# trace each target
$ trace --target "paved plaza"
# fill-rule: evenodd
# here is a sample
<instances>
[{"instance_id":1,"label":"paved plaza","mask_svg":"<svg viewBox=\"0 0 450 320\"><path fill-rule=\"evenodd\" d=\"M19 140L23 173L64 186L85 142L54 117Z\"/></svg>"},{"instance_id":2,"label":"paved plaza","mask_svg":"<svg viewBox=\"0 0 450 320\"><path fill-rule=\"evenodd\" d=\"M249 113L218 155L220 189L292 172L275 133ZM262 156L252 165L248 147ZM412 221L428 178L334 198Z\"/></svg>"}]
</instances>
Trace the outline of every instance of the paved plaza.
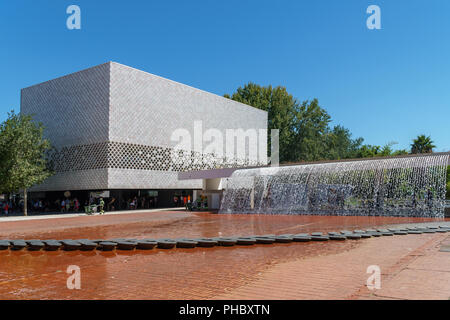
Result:
<instances>
[{"instance_id":1,"label":"paved plaza","mask_svg":"<svg viewBox=\"0 0 450 320\"><path fill-rule=\"evenodd\" d=\"M103 252L63 251L0 251L0 299L446 299L450 299L450 253L439 250L450 244L449 233L436 233L355 240L264 245L163 250L163 249ZM18 219L12 221L0 220L0 239L58 239L165 238L235 236L349 230L383 226L418 224L450 224L450 220L439 220L412 218L313 216L230 215L178 211L154 211L98 216L67 216L62 218ZM369 265L378 265L381 270L381 289L370 291L366 286ZM81 289L68 290L66 283L69 276L66 271L69 265L79 266L81 271Z\"/></svg>"}]
</instances>

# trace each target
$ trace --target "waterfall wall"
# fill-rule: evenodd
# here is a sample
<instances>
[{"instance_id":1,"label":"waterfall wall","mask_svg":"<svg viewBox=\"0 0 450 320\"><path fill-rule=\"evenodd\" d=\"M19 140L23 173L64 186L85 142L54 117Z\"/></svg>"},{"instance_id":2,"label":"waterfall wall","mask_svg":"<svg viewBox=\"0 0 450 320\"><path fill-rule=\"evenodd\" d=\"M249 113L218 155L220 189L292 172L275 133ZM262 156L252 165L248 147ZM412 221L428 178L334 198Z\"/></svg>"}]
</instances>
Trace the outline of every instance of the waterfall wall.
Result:
<instances>
[{"instance_id":1,"label":"waterfall wall","mask_svg":"<svg viewBox=\"0 0 450 320\"><path fill-rule=\"evenodd\" d=\"M446 182L446 170L449 159L449 154L421 156L312 164L277 167L268 167L236 170L229 179L228 177L219 213L314 215L345 215L432 217L440 218L444 217Z\"/></svg>"}]
</instances>

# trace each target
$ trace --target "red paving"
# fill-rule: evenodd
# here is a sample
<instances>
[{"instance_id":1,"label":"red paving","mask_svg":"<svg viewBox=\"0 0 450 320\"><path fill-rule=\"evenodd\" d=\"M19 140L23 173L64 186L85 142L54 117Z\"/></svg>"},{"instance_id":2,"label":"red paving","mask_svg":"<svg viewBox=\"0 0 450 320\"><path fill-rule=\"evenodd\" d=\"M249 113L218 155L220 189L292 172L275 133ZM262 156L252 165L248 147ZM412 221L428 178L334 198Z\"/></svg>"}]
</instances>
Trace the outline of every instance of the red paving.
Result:
<instances>
[{"instance_id":1,"label":"red paving","mask_svg":"<svg viewBox=\"0 0 450 320\"><path fill-rule=\"evenodd\" d=\"M449 234L424 234L391 237L373 238L359 241L298 243L224 248L226 247L122 252L63 252L18 252L6 251L0 252L0 299L310 299L435 298L446 299L450 297L449 261L450 253L438 251L438 244L447 238ZM221 215L206 213L189 213L181 211L166 211L102 216L86 216L58 219L0 222L0 239L7 239L128 238L199 237L247 235L272 233L277 234L321 231L326 232L402 223L416 223L437 220L409 218L242 215ZM369 264L380 265L382 272L382 288L374 293L365 288L366 269ZM78 265L81 270L81 290L69 290L66 286L67 276L66 270L69 265Z\"/></svg>"}]
</instances>

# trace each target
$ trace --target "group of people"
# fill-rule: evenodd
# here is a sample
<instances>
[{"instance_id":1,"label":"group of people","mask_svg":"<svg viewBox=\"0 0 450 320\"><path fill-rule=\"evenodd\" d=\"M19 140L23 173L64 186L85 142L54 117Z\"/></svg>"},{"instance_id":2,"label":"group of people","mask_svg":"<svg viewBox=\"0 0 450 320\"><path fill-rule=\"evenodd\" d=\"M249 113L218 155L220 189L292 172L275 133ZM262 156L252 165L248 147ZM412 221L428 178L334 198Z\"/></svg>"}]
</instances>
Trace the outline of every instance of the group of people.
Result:
<instances>
[{"instance_id":1,"label":"group of people","mask_svg":"<svg viewBox=\"0 0 450 320\"><path fill-rule=\"evenodd\" d=\"M208 204L207 197L202 195L200 195L197 199L196 201L191 202L190 199L185 203L185 206L186 210L192 211L195 210L207 210L208 208Z\"/></svg>"},{"instance_id":2,"label":"group of people","mask_svg":"<svg viewBox=\"0 0 450 320\"><path fill-rule=\"evenodd\" d=\"M5 215L9 215L13 213L23 212L24 208L24 199L16 199L14 200L6 200L0 201L0 214ZM49 211L49 203L46 201L29 199L27 202L27 210L30 212L45 212Z\"/></svg>"},{"instance_id":3,"label":"group of people","mask_svg":"<svg viewBox=\"0 0 450 320\"><path fill-rule=\"evenodd\" d=\"M174 196L173 202L174 200L174 206L177 207L182 206L186 206L187 203L190 202L190 196Z\"/></svg>"},{"instance_id":4,"label":"group of people","mask_svg":"<svg viewBox=\"0 0 450 320\"><path fill-rule=\"evenodd\" d=\"M86 211L86 207L96 206L97 212L98 212L100 208L105 211L146 209L157 208L158 206L158 197L146 195L144 196L136 196L128 198L117 198L113 197L102 199L104 198L93 198L92 196L88 199L84 201L84 199L80 200L76 197L71 198L66 196L53 200L34 198L29 198L27 207L30 212L60 212L62 213ZM12 211L23 211L23 199L17 199L16 204L12 201L0 201L0 213L4 215L11 214ZM174 196L172 206L177 207L181 207L186 206L188 202L191 202L191 196ZM194 207L201 207L205 206L203 199L201 199L201 202L195 201Z\"/></svg>"},{"instance_id":5,"label":"group of people","mask_svg":"<svg viewBox=\"0 0 450 320\"><path fill-rule=\"evenodd\" d=\"M55 202L55 207L59 209L61 213L64 212L69 212L73 211L78 212L80 209L80 203L78 199L76 198L71 199L67 198L61 199L63 200L57 199Z\"/></svg>"},{"instance_id":6,"label":"group of people","mask_svg":"<svg viewBox=\"0 0 450 320\"><path fill-rule=\"evenodd\" d=\"M146 196L139 197L135 196L134 198L130 198L126 201L123 200L121 205L121 209L131 210L142 209L148 209L152 208L157 207L157 201L158 201L157 197L144 197Z\"/></svg>"},{"instance_id":7,"label":"group of people","mask_svg":"<svg viewBox=\"0 0 450 320\"><path fill-rule=\"evenodd\" d=\"M31 206L29 207L32 211L37 212L44 212L49 210L49 205L47 201L41 200L35 200L31 199L30 202Z\"/></svg>"},{"instance_id":8,"label":"group of people","mask_svg":"<svg viewBox=\"0 0 450 320\"><path fill-rule=\"evenodd\" d=\"M2 214L8 216L12 205L13 204L9 201L2 201L4 202L0 202L0 210Z\"/></svg>"}]
</instances>

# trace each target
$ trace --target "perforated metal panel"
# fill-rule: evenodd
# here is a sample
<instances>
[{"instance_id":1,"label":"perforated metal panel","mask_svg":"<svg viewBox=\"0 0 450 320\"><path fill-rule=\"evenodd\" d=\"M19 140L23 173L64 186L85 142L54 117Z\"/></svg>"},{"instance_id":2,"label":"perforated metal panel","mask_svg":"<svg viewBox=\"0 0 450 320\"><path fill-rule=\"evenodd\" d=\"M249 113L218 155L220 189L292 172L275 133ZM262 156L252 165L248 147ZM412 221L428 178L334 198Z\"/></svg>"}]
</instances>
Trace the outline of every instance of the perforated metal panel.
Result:
<instances>
[{"instance_id":1,"label":"perforated metal panel","mask_svg":"<svg viewBox=\"0 0 450 320\"><path fill-rule=\"evenodd\" d=\"M217 157L212 154L203 154L192 151L175 150L171 148L122 143L118 142L106 142L96 144L76 146L64 147L59 151L52 152L49 158L53 169L57 172L61 172L85 170L109 168L142 170L173 171L177 172L182 171L202 170L224 168L235 168L245 166L254 166L262 164L256 161L251 161L247 159L230 159Z\"/></svg>"}]
</instances>

